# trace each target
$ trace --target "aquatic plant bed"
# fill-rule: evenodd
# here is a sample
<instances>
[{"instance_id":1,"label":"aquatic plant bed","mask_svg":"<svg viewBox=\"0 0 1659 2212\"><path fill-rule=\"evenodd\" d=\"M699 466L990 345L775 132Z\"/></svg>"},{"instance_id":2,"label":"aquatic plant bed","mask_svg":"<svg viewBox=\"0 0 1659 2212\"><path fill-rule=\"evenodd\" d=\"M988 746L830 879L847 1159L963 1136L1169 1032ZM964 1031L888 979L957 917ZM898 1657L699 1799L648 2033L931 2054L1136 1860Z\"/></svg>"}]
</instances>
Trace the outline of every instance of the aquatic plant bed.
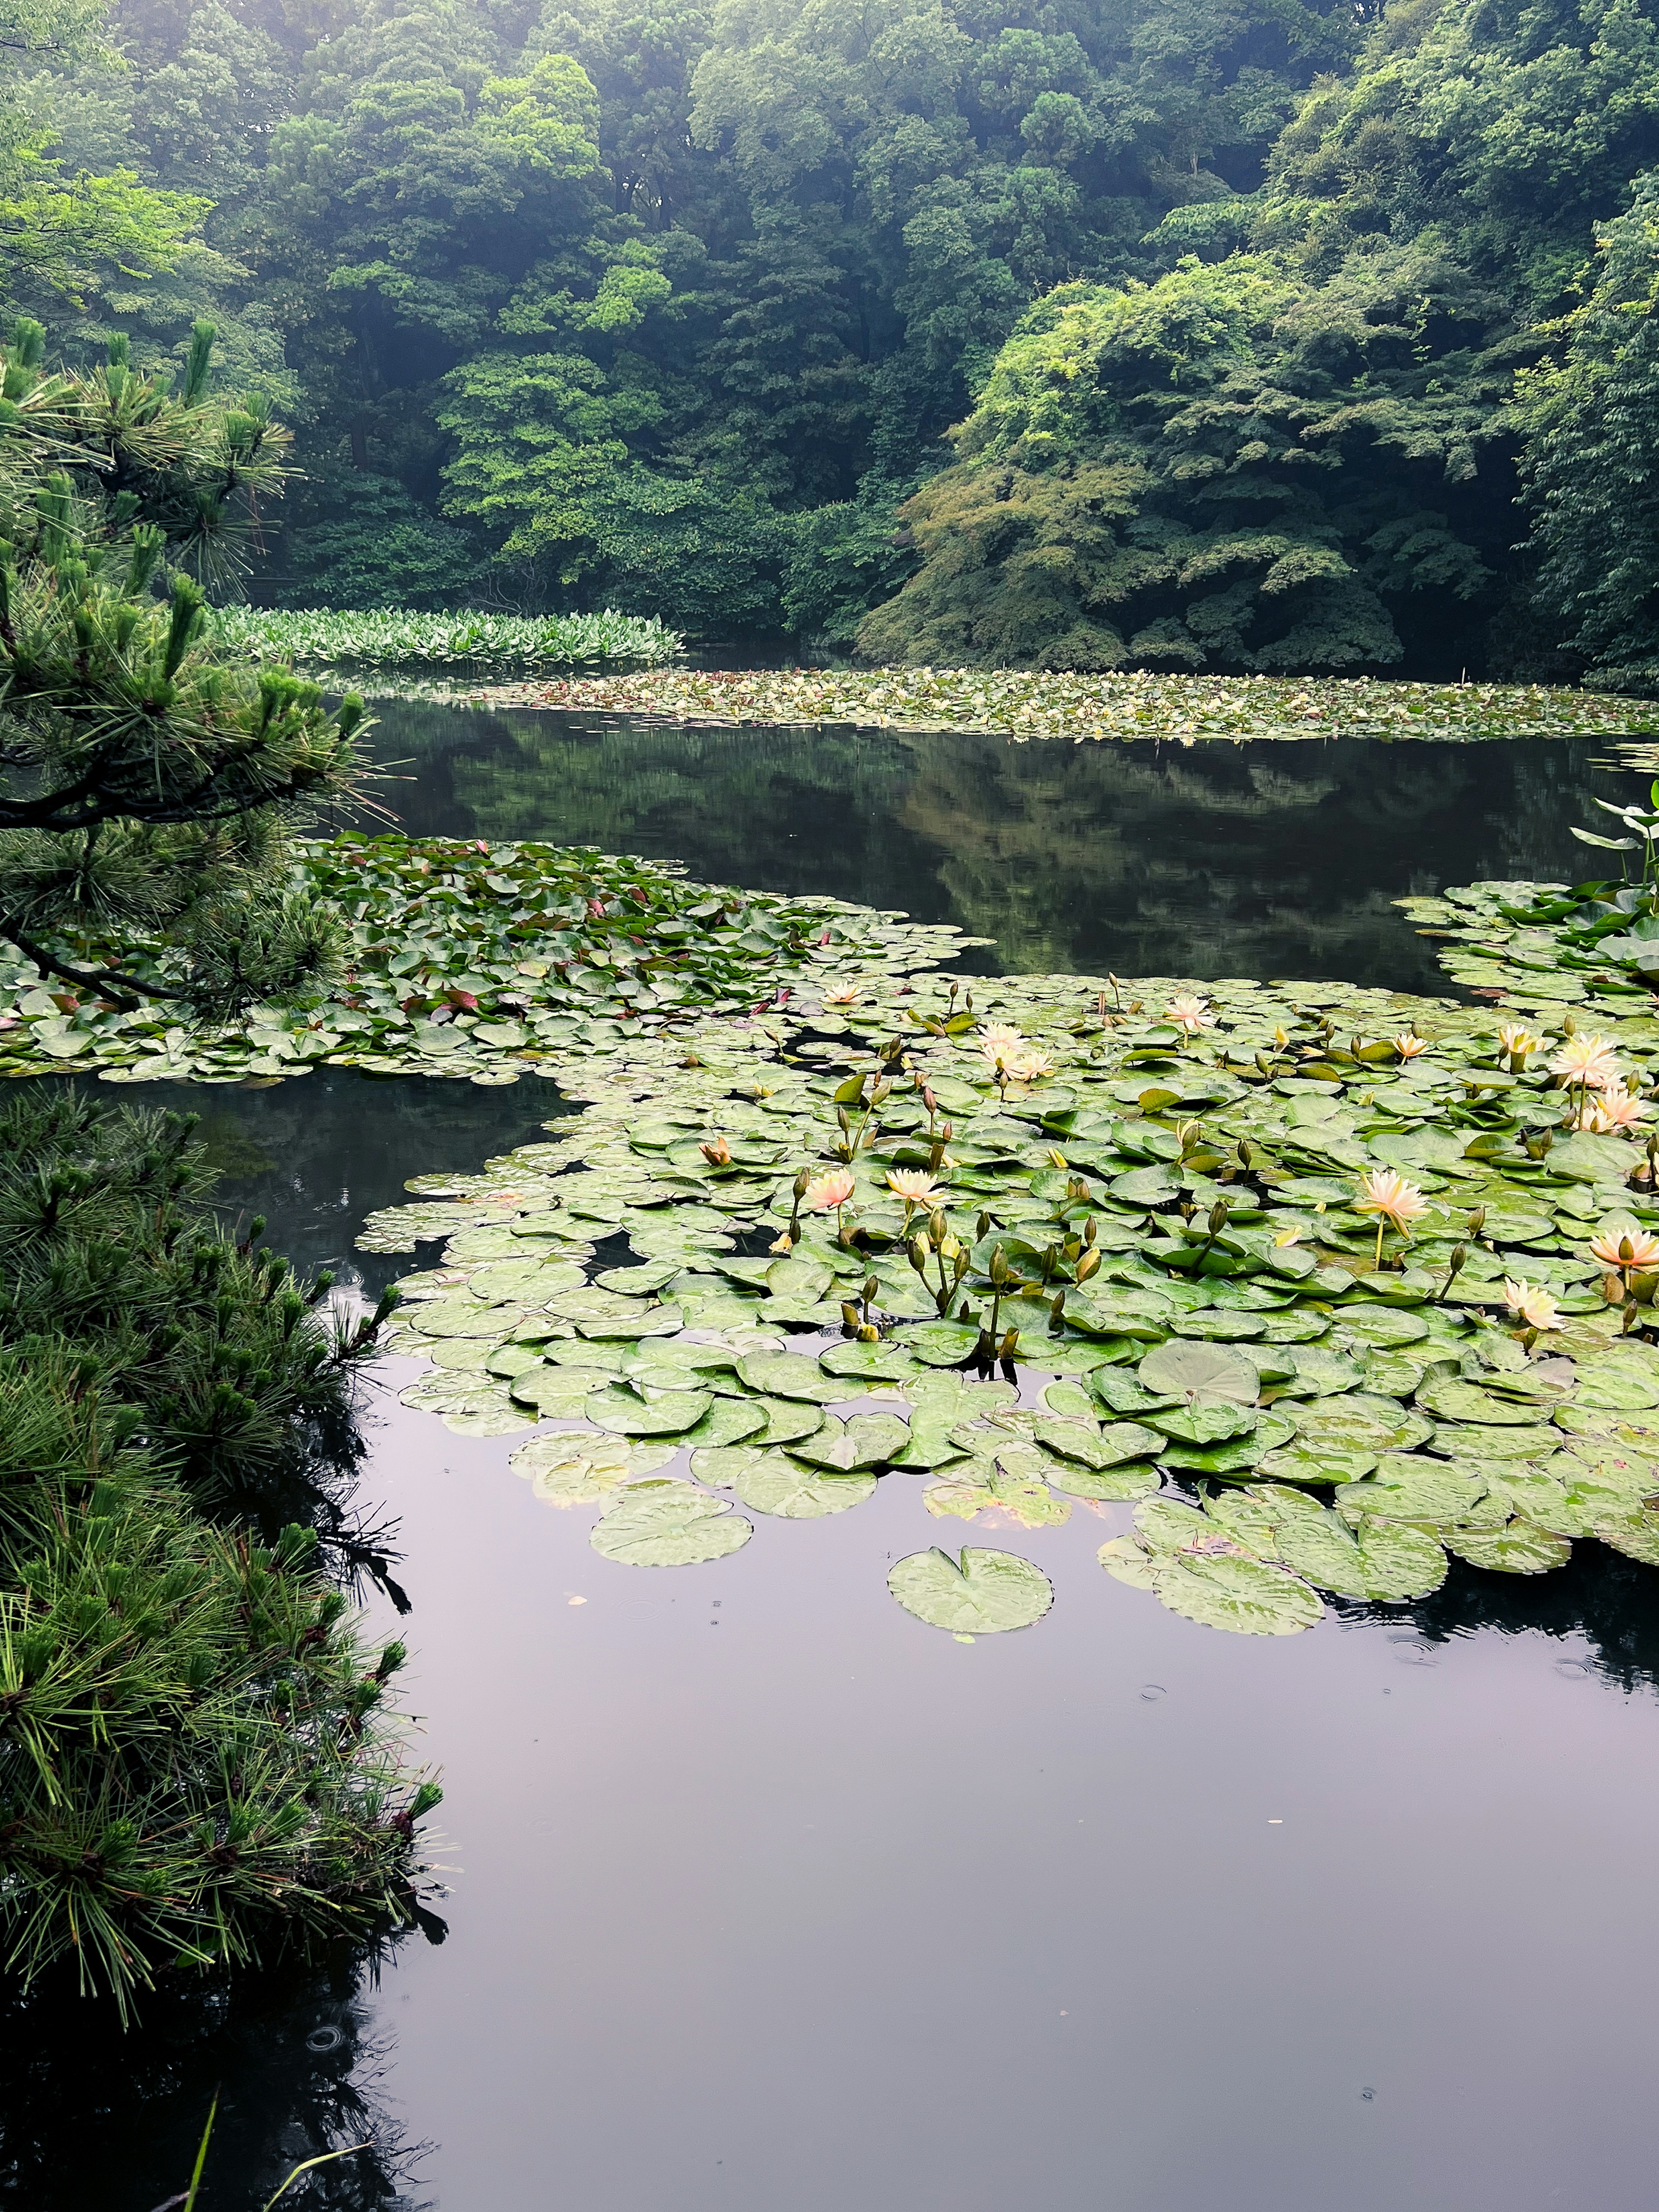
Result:
<instances>
[{"instance_id":1,"label":"aquatic plant bed","mask_svg":"<svg viewBox=\"0 0 1659 2212\"><path fill-rule=\"evenodd\" d=\"M653 666L673 660L683 648L683 637L655 619L625 616L609 611L598 614L522 617L483 611L434 614L394 610L358 611L323 609L271 611L233 605L216 610L212 620L224 648L250 659L290 661L312 668L373 669L447 666L526 670L565 665Z\"/></svg>"},{"instance_id":2,"label":"aquatic plant bed","mask_svg":"<svg viewBox=\"0 0 1659 2212\"><path fill-rule=\"evenodd\" d=\"M1659 1565L1659 1352L1646 1334L1659 1241L1640 1099L1659 1059L1659 1021L1646 1013L1537 1037L1474 1008L1340 987L1026 977L954 988L937 975L884 974L803 994L784 1018L733 1018L546 1062L584 1111L473 1176L414 1178L412 1203L370 1218L361 1243L383 1253L442 1239L439 1260L407 1278L395 1343L430 1364L404 1395L463 1434L521 1437L512 1462L547 1504L591 1510L593 1549L623 1566L691 1566L742 1549L757 1514L803 1521L854 1510L886 1481L914 1486L918 1546L885 1571L896 1602L958 1638L1031 1626L1052 1602L1048 1577L1015 1547L961 1539L1099 1515L1105 1572L1198 1622L1249 1634L1302 1632L1337 1603L1402 1602L1434 1590L1454 1558L1498 1572L1542 1573L1589 1540Z\"/></svg>"},{"instance_id":3,"label":"aquatic plant bed","mask_svg":"<svg viewBox=\"0 0 1659 2212\"><path fill-rule=\"evenodd\" d=\"M559 1049L605 1049L630 1030L662 1030L697 1014L783 1006L822 968L897 975L911 964L933 966L973 940L827 898L788 899L695 884L665 865L554 846L345 836L299 846L298 887L340 910L349 942L344 974L329 994L257 1008L236 1028L219 1030L189 1022L165 1001L125 1009L76 989L0 947L0 1075L25 1076L71 1066L126 1083L180 1078L226 1082L299 1075L318 1061L387 1075L436 1074L510 1083ZM76 967L118 953L122 964L144 980L164 980L154 945L82 942L52 947Z\"/></svg>"},{"instance_id":4,"label":"aquatic plant bed","mask_svg":"<svg viewBox=\"0 0 1659 2212\"><path fill-rule=\"evenodd\" d=\"M1398 901L1425 935L1441 941L1438 957L1450 976L1467 988L1505 1004L1539 1010L1586 1004L1650 1008L1659 988L1659 922L1652 887L1608 883L1569 887L1559 884L1485 883L1449 889L1442 897Z\"/></svg>"},{"instance_id":5,"label":"aquatic plant bed","mask_svg":"<svg viewBox=\"0 0 1659 2212\"><path fill-rule=\"evenodd\" d=\"M1405 738L1481 740L1503 737L1631 737L1659 728L1659 711L1651 702L1535 686L1425 685L1357 679L1287 679L1129 673L1102 675L900 667L863 671L702 672L668 667L634 676L579 677L547 684L471 689L465 704L542 706L575 712L649 715L686 723L830 724L995 732L1014 738Z\"/></svg>"}]
</instances>

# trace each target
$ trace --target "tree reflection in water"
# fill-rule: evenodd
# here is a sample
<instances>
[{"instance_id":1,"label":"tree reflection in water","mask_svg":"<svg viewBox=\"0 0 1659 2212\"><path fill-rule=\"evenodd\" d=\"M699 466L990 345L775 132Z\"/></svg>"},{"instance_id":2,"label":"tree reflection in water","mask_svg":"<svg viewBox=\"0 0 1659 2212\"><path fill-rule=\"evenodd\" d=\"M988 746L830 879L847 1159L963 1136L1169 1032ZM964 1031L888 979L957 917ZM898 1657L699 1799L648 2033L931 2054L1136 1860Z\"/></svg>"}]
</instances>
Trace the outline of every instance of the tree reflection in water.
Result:
<instances>
[{"instance_id":1,"label":"tree reflection in water","mask_svg":"<svg viewBox=\"0 0 1659 2212\"><path fill-rule=\"evenodd\" d=\"M952 733L787 729L690 729L518 710L493 714L410 702L383 702L374 744L382 761L401 763L380 793L410 831L574 842L684 862L693 875L757 889L830 893L996 939L995 949L963 964L997 970L1334 977L1403 990L1444 988L1432 952L1389 902L1450 881L1554 876L1577 866L1568 825L1622 781L1593 767L1593 740L1468 744L1334 740L1181 744L1030 742Z\"/></svg>"}]
</instances>

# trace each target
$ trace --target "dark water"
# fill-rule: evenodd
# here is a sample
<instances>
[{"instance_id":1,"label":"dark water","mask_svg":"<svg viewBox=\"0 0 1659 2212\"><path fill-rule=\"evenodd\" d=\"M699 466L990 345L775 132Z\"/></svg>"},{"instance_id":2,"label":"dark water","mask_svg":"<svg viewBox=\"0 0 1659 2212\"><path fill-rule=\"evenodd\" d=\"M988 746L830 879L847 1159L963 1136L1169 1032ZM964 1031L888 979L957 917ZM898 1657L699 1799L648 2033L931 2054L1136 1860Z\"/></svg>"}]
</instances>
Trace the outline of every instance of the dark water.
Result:
<instances>
[{"instance_id":1,"label":"dark water","mask_svg":"<svg viewBox=\"0 0 1659 2212\"><path fill-rule=\"evenodd\" d=\"M498 838L539 836L684 862L695 876L757 889L831 893L996 939L972 964L1016 970L1331 977L1399 988L1440 988L1431 952L1389 902L1477 878L1581 876L1587 864L1568 829L1595 818L1591 797L1638 789L1629 776L1595 768L1599 740L1439 744L1374 740L1122 744L807 729L692 730L525 711L497 714L387 703L374 744L389 770L377 793L411 831Z\"/></svg>"},{"instance_id":2,"label":"dark water","mask_svg":"<svg viewBox=\"0 0 1659 2212\"><path fill-rule=\"evenodd\" d=\"M62 2021L0 2021L1 2195L51 2212L148 2212L179 2186L214 2084L223 2083L221 2145L202 2212L253 2212L289 2165L374 2126L387 2149L318 2170L302 2198L338 2212L1647 2212L1658 2050L1659 1576L1580 1546L1571 1565L1534 1582L1460 1568L1433 1601L1334 1619L1285 1641L1232 1638L1194 1627L1105 1577L1093 1557L1129 1509L1077 1510L1064 1528L996 1535L1052 1577L1054 1611L1036 1629L969 1649L899 1611L883 1586L890 1559L936 1534L903 1483L824 1522L758 1519L742 1553L718 1565L647 1573L601 1561L506 1465L511 1442L462 1439L396 1403L397 1361L368 1414L374 1443L366 1502L400 1520L420 1748L443 1765L447 1940L242 1996L222 2015L203 2004L159 2007L123 2050ZM1050 947L1127 945L1112 964L1371 974L1395 939L1382 897L1435 879L1568 866L1592 771L1579 749L1379 749L1362 773L1340 749L1224 753L975 749L964 764L783 733L697 740L696 775L661 734L550 733L545 723L472 720L409 793L411 826L543 834L667 852L673 808L697 872L749 883L807 883L991 930L987 916L1048 914ZM270 1090L151 1089L145 1103L198 1109L233 1213L265 1212L271 1242L308 1265L349 1260L361 1217L412 1173L464 1167L530 1138L558 1105L550 1086L368 1081L327 1069ZM1100 955L1039 948L1000 932L1010 965ZM1279 908L1260 887L1281 864L1298 887ZM407 1261L357 1260L372 1289Z\"/></svg>"}]
</instances>

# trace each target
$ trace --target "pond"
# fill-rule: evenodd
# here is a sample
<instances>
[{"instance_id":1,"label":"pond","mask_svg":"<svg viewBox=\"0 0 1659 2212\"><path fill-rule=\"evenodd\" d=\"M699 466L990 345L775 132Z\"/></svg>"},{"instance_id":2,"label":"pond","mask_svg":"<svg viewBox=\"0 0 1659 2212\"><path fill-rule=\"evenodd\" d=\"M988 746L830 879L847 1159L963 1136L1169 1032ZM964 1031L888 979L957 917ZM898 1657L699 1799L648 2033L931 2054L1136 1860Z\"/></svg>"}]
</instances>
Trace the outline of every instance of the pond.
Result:
<instances>
[{"instance_id":1,"label":"pond","mask_svg":"<svg viewBox=\"0 0 1659 2212\"><path fill-rule=\"evenodd\" d=\"M889 1481L860 1511L810 1524L763 1518L743 1553L683 1575L629 1573L592 1551L586 1510L557 1511L507 1468L514 1440L462 1437L397 1401L416 1363L388 1358L372 1398L365 1508L400 1520L411 1703L445 1778L446 1916L368 1973L281 1983L211 2018L160 2014L136 2057L42 2036L12 2050L9 2186L30 2205L152 2207L178 2187L215 2082L227 2098L212 2206L257 2206L293 2161L372 2119L406 2156L320 2169L311 2203L508 2212L552 2204L669 2212L1060 2212L1097 2202L1135 2212L1382 2212L1410 2203L1453 2212L1634 2212L1650 2200L1656 1936L1649 1895L1659 1809L1659 1577L1595 1545L1535 1581L1460 1565L1431 1599L1346 1610L1308 1637L1231 1638L1194 1626L1102 1575L1093 1553L1130 1510L1092 1505L1018 1537L1056 1593L1040 1631L958 1645L896 1607L883 1578L920 1536L915 1491ZM416 708L386 714L380 744L414 781L386 787L410 830L546 836L684 860L694 873L761 888L823 890L998 938L987 967L1312 975L1435 988L1432 956L1387 902L1475 876L1549 876L1574 866L1567 825L1622 786L1581 745L1057 748L961 738L692 732ZM356 1227L416 1173L475 1168L561 1115L553 1085L380 1081L330 1068L264 1090L149 1085L144 1103L199 1109L232 1213L265 1213L273 1245L376 1288L411 1263L351 1252Z\"/></svg>"}]
</instances>

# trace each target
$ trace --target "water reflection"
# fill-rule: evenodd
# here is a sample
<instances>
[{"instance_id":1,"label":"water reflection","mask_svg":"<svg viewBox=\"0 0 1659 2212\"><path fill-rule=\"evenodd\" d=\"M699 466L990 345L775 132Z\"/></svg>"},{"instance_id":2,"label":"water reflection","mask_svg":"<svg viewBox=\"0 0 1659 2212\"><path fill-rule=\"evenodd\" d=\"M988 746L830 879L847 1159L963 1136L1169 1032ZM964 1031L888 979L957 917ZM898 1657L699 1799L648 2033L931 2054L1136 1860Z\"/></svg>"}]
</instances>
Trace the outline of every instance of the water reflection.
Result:
<instances>
[{"instance_id":1,"label":"water reflection","mask_svg":"<svg viewBox=\"0 0 1659 2212\"><path fill-rule=\"evenodd\" d=\"M356 2143L368 2147L316 2169L303 2187L303 2203L331 2212L416 2212L420 2146L409 2140L384 2093L394 2048L373 2002L383 1971L399 1946L424 1938L412 1931L383 1946L343 1950L325 1963L207 1981L191 1974L166 1977L143 2000L137 2028L123 2036L111 2010L82 2000L70 1976L0 2006L0 2197L40 2212L138 2212L171 2202L186 2187L208 2112L219 2094L201 2202L220 2212L256 2212L299 2162Z\"/></svg>"},{"instance_id":2,"label":"water reflection","mask_svg":"<svg viewBox=\"0 0 1659 2212\"><path fill-rule=\"evenodd\" d=\"M1349 740L1180 745L1025 743L963 734L691 729L527 711L488 714L411 702L381 702L378 757L402 763L380 793L410 831L495 837L538 836L684 862L694 875L760 889L830 893L995 939L988 969L1336 978L1401 989L1444 988L1431 949L1391 906L1393 898L1480 877L1552 877L1577 867L1569 825L1591 817L1590 794L1620 788L1590 739L1466 744Z\"/></svg>"}]
</instances>

